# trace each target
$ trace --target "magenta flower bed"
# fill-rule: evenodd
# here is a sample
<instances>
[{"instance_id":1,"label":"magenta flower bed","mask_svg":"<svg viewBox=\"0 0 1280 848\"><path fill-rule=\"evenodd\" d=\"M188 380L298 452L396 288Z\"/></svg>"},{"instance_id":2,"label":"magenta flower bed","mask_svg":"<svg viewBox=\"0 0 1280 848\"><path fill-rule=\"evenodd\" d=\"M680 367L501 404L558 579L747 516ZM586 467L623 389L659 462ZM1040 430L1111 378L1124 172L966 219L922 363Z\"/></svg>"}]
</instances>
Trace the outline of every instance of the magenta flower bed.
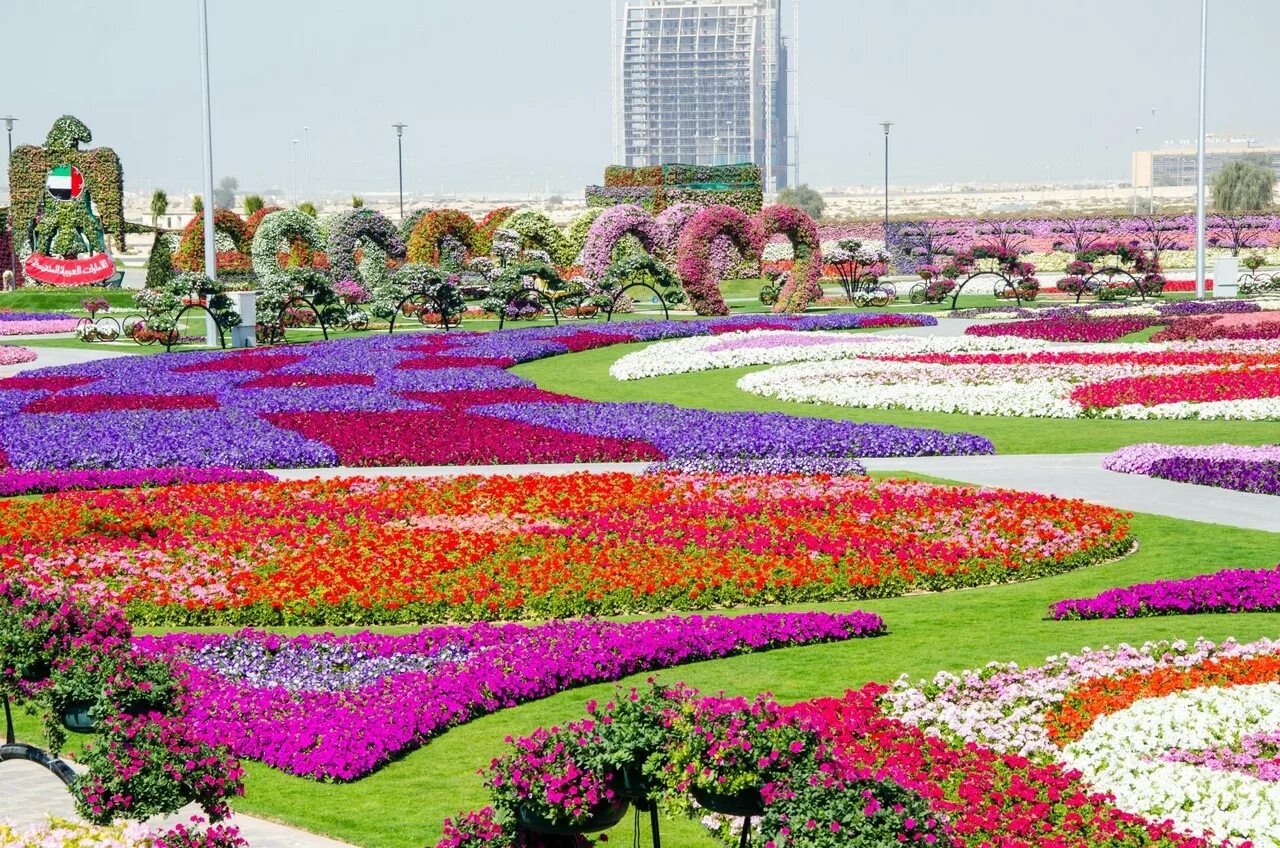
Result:
<instances>
[{"instance_id":1,"label":"magenta flower bed","mask_svg":"<svg viewBox=\"0 0 1280 848\"><path fill-rule=\"evenodd\" d=\"M1062 319L1038 319L1001 324L974 325L967 328L964 334L974 336L1008 336L1059 342L1097 343L1112 342L1151 326L1164 323L1166 319L1154 317L1127 317L1066 320Z\"/></svg>"},{"instance_id":2,"label":"magenta flower bed","mask_svg":"<svg viewBox=\"0 0 1280 848\"><path fill-rule=\"evenodd\" d=\"M262 482L276 479L264 471L209 467L205 468L163 468L120 470L79 470L25 471L14 469L0 469L0 497L56 492L75 489L129 488L172 485L190 483L235 482Z\"/></svg>"},{"instance_id":3,"label":"magenta flower bed","mask_svg":"<svg viewBox=\"0 0 1280 848\"><path fill-rule=\"evenodd\" d=\"M1280 568L1265 569L1230 569L1180 580L1168 580L1110 589L1093 597L1061 600L1049 606L1049 616L1056 620L1130 618L1142 616L1280 611Z\"/></svg>"},{"instance_id":4,"label":"magenta flower bed","mask_svg":"<svg viewBox=\"0 0 1280 848\"><path fill-rule=\"evenodd\" d=\"M624 623L590 619L557 621L535 626L481 623L460 627L433 627L403 637L372 634L285 637L274 633L246 630L234 635L179 633L137 639L143 652L175 661L179 675L195 694L189 716L198 738L227 745L239 756L256 759L290 773L318 779L354 780L373 771L398 753L415 748L449 728L490 713L586 684L613 681L631 674L754 651L880 635L885 625L878 615L856 611L848 614L796 613L671 617Z\"/></svg>"}]
</instances>

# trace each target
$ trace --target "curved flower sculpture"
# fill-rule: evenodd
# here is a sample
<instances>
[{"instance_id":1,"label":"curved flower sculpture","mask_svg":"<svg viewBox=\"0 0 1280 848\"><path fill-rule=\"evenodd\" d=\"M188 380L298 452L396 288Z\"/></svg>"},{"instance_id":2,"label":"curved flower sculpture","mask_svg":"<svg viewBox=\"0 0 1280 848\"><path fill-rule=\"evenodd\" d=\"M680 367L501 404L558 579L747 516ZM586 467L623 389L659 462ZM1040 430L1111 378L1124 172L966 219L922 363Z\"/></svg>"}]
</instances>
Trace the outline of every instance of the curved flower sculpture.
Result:
<instances>
[{"instance_id":1,"label":"curved flower sculpture","mask_svg":"<svg viewBox=\"0 0 1280 848\"><path fill-rule=\"evenodd\" d=\"M319 249L320 239L319 230L315 219L297 210L281 210L265 215L256 231L251 250L253 268L261 283L263 293L258 302L258 312L266 317L283 309L291 298L300 295L312 301L318 309L337 301L328 274L310 267L296 268L281 268L276 251L283 242L301 246L309 254Z\"/></svg>"},{"instance_id":2,"label":"curved flower sculpture","mask_svg":"<svg viewBox=\"0 0 1280 848\"><path fill-rule=\"evenodd\" d=\"M677 203L671 205L655 216L655 225L661 245L661 250L665 253L667 258L674 257L677 249L679 237L685 225L691 218L705 207L702 204L686 201Z\"/></svg>"},{"instance_id":3,"label":"curved flower sculpture","mask_svg":"<svg viewBox=\"0 0 1280 848\"><path fill-rule=\"evenodd\" d=\"M762 250L764 238L757 222L739 210L729 206L717 205L702 210L692 216L681 231L677 249L677 270L687 295L695 311L700 315L726 315L730 312L719 291L720 276L712 267L712 245L717 236L727 236L747 259L758 260Z\"/></svg>"},{"instance_id":4,"label":"curved flower sculpture","mask_svg":"<svg viewBox=\"0 0 1280 848\"><path fill-rule=\"evenodd\" d=\"M172 261L175 268L181 271L204 271L205 258L204 253L204 220L202 216L196 216L185 226L181 234L179 244ZM234 252L220 251L217 260L219 270L223 270L224 256L228 263L244 250L249 241L246 237L246 222L235 212L229 209L219 208L214 210L214 225L215 235L220 234L227 236L234 245Z\"/></svg>"},{"instance_id":5,"label":"curved flower sculpture","mask_svg":"<svg viewBox=\"0 0 1280 848\"><path fill-rule=\"evenodd\" d=\"M385 216L373 210L361 208L345 212L331 223L327 244L327 251L334 279L358 281L373 285L388 275L386 260L388 256L398 259L405 258L406 247L395 226ZM358 266L354 255L357 248L362 248L364 259Z\"/></svg>"},{"instance_id":6,"label":"curved flower sculpture","mask_svg":"<svg viewBox=\"0 0 1280 848\"><path fill-rule=\"evenodd\" d=\"M823 266L821 246L816 225L810 216L803 211L790 206L776 204L765 207L759 214L758 218L765 240L777 233L786 236L793 244L794 262L791 273L771 311L795 313L802 312L810 302L822 297L822 290L819 282Z\"/></svg>"},{"instance_id":7,"label":"curved flower sculpture","mask_svg":"<svg viewBox=\"0 0 1280 848\"><path fill-rule=\"evenodd\" d=\"M436 265L441 261L441 240L447 236L451 236L466 246L471 246L476 227L475 222L465 213L455 209L442 208L429 211L419 219L413 228L407 243L407 258L409 262Z\"/></svg>"},{"instance_id":8,"label":"curved flower sculpture","mask_svg":"<svg viewBox=\"0 0 1280 848\"><path fill-rule=\"evenodd\" d=\"M590 279L601 279L609 269L613 259L614 248L623 237L631 235L636 237L646 252L653 254L660 245L657 228L653 216L639 205L621 205L605 209L590 226L582 253L583 274Z\"/></svg>"},{"instance_id":9,"label":"curved flower sculpture","mask_svg":"<svg viewBox=\"0 0 1280 848\"><path fill-rule=\"evenodd\" d=\"M471 242L471 249L474 256L488 256L492 250L494 233L515 211L514 207L503 206L494 209L485 214L476 225Z\"/></svg>"},{"instance_id":10,"label":"curved flower sculpture","mask_svg":"<svg viewBox=\"0 0 1280 848\"><path fill-rule=\"evenodd\" d=\"M513 231L520 236L520 251L544 251L553 263L566 264L575 257L564 258L567 251L565 236L547 215L539 211L527 209L512 215L502 224L502 228ZM524 259L533 258L525 254Z\"/></svg>"}]
</instances>

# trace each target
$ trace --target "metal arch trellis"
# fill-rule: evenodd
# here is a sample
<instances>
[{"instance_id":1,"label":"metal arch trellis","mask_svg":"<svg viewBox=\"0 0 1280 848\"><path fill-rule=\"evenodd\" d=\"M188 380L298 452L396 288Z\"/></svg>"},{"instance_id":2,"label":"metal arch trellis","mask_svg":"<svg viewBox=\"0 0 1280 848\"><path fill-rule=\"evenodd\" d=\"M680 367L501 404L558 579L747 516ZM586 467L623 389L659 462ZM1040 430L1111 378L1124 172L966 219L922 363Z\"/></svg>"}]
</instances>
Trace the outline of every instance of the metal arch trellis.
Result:
<instances>
[{"instance_id":1,"label":"metal arch trellis","mask_svg":"<svg viewBox=\"0 0 1280 848\"><path fill-rule=\"evenodd\" d=\"M670 312L666 297L652 284L645 282L635 282L625 286L614 293L610 299L610 304L606 310L606 323L610 323L621 299L632 289L644 289L652 293L663 310L663 320L670 320Z\"/></svg>"},{"instance_id":2,"label":"metal arch trellis","mask_svg":"<svg viewBox=\"0 0 1280 848\"><path fill-rule=\"evenodd\" d=\"M1280 272L1273 272L1249 271L1240 274L1237 279L1238 293L1244 296L1253 296L1271 293L1280 292Z\"/></svg>"},{"instance_id":3,"label":"metal arch trellis","mask_svg":"<svg viewBox=\"0 0 1280 848\"><path fill-rule=\"evenodd\" d=\"M1004 283L1003 289L997 287L995 297L1000 298L1012 298L1020 307L1023 299L1022 294L1023 289L1016 282L1022 278L1016 278L997 268L997 269L974 270L962 279L950 293L951 304L950 309L956 311L958 298L967 285L974 280L984 277L992 277ZM1011 296L1008 292L1012 292Z\"/></svg>"},{"instance_id":4,"label":"metal arch trellis","mask_svg":"<svg viewBox=\"0 0 1280 848\"><path fill-rule=\"evenodd\" d=\"M1127 287L1138 293L1141 300L1145 302L1149 294L1148 289L1152 287L1126 269L1114 266L1110 266L1095 271L1083 279L1076 293L1076 303L1078 304L1085 293L1095 294L1105 286L1113 284L1117 277L1125 277L1128 281ZM1161 284L1158 289L1163 290Z\"/></svg>"},{"instance_id":5,"label":"metal arch trellis","mask_svg":"<svg viewBox=\"0 0 1280 848\"><path fill-rule=\"evenodd\" d=\"M441 319L437 327L447 331L459 325L461 321L461 313L454 314L449 312L446 305L442 300L424 292L416 292L408 295L399 302L391 316L389 324L388 334L394 334L396 320L402 316L406 318L417 316L421 324L428 325L423 316L428 315L427 308L435 306L435 314L439 314ZM423 309L415 310L405 309L420 301Z\"/></svg>"},{"instance_id":6,"label":"metal arch trellis","mask_svg":"<svg viewBox=\"0 0 1280 848\"><path fill-rule=\"evenodd\" d=\"M220 349L225 349L226 345L224 328L214 313L204 303L193 303L184 306L177 312L173 320L173 328L165 339L166 352L171 352L175 346L180 346L183 342L183 337L179 329L183 316L192 311L202 311L208 315L217 329Z\"/></svg>"},{"instance_id":7,"label":"metal arch trellis","mask_svg":"<svg viewBox=\"0 0 1280 848\"><path fill-rule=\"evenodd\" d=\"M27 743L18 742L16 739L9 697L5 694L3 700L6 727L4 743L0 747L0 762L18 760L32 762L43 767L61 780L68 790L72 790L78 776L67 763L49 752Z\"/></svg>"},{"instance_id":8,"label":"metal arch trellis","mask_svg":"<svg viewBox=\"0 0 1280 848\"><path fill-rule=\"evenodd\" d=\"M305 305L315 315L324 340L329 340L328 323L322 310L318 308L312 300L303 294L295 292L288 297L280 306L275 320L269 324L261 325L266 331L264 335L264 343L270 345L284 343L286 334L285 320L288 309L292 306L299 304Z\"/></svg>"}]
</instances>

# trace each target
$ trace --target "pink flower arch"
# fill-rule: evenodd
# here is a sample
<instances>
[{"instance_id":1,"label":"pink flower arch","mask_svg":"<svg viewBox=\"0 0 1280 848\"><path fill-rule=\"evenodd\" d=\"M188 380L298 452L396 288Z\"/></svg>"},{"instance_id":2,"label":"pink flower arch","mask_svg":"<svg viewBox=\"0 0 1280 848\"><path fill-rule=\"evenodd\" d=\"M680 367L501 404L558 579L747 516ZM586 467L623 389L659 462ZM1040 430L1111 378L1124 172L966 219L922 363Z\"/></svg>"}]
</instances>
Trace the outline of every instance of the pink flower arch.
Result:
<instances>
[{"instance_id":1,"label":"pink flower arch","mask_svg":"<svg viewBox=\"0 0 1280 848\"><path fill-rule=\"evenodd\" d=\"M724 205L712 205L694 214L681 230L677 248L677 272L692 306L698 315L728 315L729 310L719 290L720 276L712 267L711 254L712 243L717 236L727 236L747 260L758 260L763 249L764 237L758 222L736 208Z\"/></svg>"},{"instance_id":2,"label":"pink flower arch","mask_svg":"<svg viewBox=\"0 0 1280 848\"><path fill-rule=\"evenodd\" d=\"M775 314L779 312L796 313L803 312L809 303L823 296L820 281L823 265L820 241L816 224L808 214L796 208L780 204L763 207L758 216L760 228L765 240L776 234L785 235L793 244L794 260L791 272L772 310Z\"/></svg>"},{"instance_id":3,"label":"pink flower arch","mask_svg":"<svg viewBox=\"0 0 1280 848\"><path fill-rule=\"evenodd\" d=\"M608 208L598 216L589 228L582 253L582 263L583 275L592 280L598 281L603 278L612 263L614 247L625 235L633 235L639 240L643 248L652 255L657 251L661 244L656 222L650 213L638 205L626 204Z\"/></svg>"}]
</instances>

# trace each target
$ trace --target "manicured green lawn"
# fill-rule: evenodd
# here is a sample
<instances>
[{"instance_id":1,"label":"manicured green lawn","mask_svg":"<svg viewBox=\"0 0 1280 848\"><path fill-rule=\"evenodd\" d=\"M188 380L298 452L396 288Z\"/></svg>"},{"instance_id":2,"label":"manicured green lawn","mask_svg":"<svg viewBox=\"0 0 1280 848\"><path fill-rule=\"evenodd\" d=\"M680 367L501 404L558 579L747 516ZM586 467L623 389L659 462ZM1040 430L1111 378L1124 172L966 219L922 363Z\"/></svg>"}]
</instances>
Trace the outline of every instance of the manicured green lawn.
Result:
<instances>
[{"instance_id":1,"label":"manicured green lawn","mask_svg":"<svg viewBox=\"0 0 1280 848\"><path fill-rule=\"evenodd\" d=\"M832 610L869 609L884 615L892 633L882 638L784 650L686 666L661 674L666 680L684 680L705 690L747 694L768 689L787 701L837 694L870 681L891 681L900 675L931 676L940 669L958 670L1001 659L1033 664L1056 652L1162 638L1251 639L1280 636L1280 614L1216 615L1094 622L1051 622L1043 619L1047 604L1056 599L1094 593L1107 587L1160 578L1182 577L1226 567L1267 567L1280 560L1280 535L1138 514L1132 521L1141 549L1121 561L1028 583L852 604L826 604L808 608ZM351 784L320 784L283 774L256 763L248 764L247 793L236 808L365 846L413 848L435 842L443 816L484 805L485 796L475 772L500 750L502 737L580 716L584 700L609 696L612 684L585 687L473 721L448 733L364 779ZM689 822L665 822L673 846L712 844ZM630 842L629 821L610 835L612 841ZM35 723L25 717L20 721L21 735L32 738ZM636 675L625 684L641 684L647 675Z\"/></svg>"},{"instance_id":2,"label":"manicured green lawn","mask_svg":"<svg viewBox=\"0 0 1280 848\"><path fill-rule=\"evenodd\" d=\"M634 381L617 381L608 374L609 367L625 353L643 348L647 343L595 349L521 364L511 370L535 382L543 389L600 401L660 401L686 407L719 410L781 411L796 415L882 423L978 433L991 439L1000 453L1074 453L1109 451L1125 445L1149 441L1182 444L1205 444L1223 442L1242 444L1280 444L1280 422L1167 420L1163 421L1133 421L1102 419L1045 419L865 409L783 401L743 392L736 387L738 377L763 367L741 368L647 378Z\"/></svg>"},{"instance_id":3,"label":"manicured green lawn","mask_svg":"<svg viewBox=\"0 0 1280 848\"><path fill-rule=\"evenodd\" d=\"M20 290L8 292L0 292L0 307L23 311L48 312L82 312L80 305L82 300L89 297L105 298L113 308L131 308L133 304L133 292L128 290L95 288L93 289L69 289L64 291L46 290Z\"/></svg>"}]
</instances>

